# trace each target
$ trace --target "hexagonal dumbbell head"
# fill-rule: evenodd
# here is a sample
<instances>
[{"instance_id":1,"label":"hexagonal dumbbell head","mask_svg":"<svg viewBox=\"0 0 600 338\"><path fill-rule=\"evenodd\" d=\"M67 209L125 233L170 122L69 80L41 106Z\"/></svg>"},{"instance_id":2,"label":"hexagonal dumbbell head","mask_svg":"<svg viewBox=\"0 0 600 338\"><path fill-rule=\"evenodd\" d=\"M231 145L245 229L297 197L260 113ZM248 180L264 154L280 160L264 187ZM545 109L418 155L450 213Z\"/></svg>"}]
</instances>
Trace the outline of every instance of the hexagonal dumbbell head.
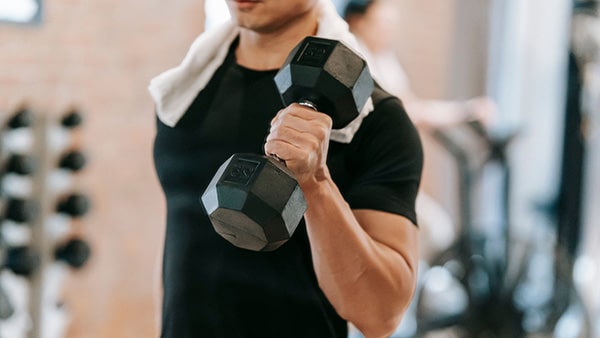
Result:
<instances>
[{"instance_id":1,"label":"hexagonal dumbbell head","mask_svg":"<svg viewBox=\"0 0 600 338\"><path fill-rule=\"evenodd\" d=\"M319 111L327 114L332 117L334 129L343 128L357 117L371 95L374 87L373 81L366 63L362 58L344 44L338 41L314 37L307 37L293 50L280 70L275 77L275 82L286 106L292 103L304 100L314 103Z\"/></svg>"},{"instance_id":2,"label":"hexagonal dumbbell head","mask_svg":"<svg viewBox=\"0 0 600 338\"><path fill-rule=\"evenodd\" d=\"M219 169L200 199L216 232L233 244L238 247L255 251L271 251L277 249L291 237L306 211L306 203L301 190L293 175L284 165L277 160L269 157L252 154L233 154Z\"/></svg>"}]
</instances>

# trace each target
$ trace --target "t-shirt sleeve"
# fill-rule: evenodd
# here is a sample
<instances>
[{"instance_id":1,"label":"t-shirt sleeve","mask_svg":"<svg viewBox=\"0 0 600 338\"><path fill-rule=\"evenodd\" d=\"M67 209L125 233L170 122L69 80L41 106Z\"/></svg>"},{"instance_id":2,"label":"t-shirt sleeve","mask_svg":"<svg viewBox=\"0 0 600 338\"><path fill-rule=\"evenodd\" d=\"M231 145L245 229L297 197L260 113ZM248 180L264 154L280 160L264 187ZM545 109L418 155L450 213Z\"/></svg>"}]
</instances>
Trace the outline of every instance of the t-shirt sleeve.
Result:
<instances>
[{"instance_id":1,"label":"t-shirt sleeve","mask_svg":"<svg viewBox=\"0 0 600 338\"><path fill-rule=\"evenodd\" d=\"M346 199L352 209L371 209L398 214L406 217L416 225L415 199L419 188L423 164L423 154L421 142L417 131L405 111L400 101L395 98L387 98L378 103L374 111L368 115L355 136L352 163L353 178L345 194Z\"/></svg>"}]
</instances>

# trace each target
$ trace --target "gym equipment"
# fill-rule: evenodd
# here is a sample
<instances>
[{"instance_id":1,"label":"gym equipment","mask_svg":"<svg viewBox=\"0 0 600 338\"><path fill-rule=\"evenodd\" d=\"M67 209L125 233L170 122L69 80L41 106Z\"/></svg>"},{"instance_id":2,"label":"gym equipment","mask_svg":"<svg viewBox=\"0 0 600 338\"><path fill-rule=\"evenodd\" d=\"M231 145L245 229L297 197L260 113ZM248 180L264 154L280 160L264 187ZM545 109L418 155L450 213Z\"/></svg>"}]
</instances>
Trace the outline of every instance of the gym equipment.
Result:
<instances>
[{"instance_id":1,"label":"gym equipment","mask_svg":"<svg viewBox=\"0 0 600 338\"><path fill-rule=\"evenodd\" d=\"M19 223L28 223L34 220L39 213L39 206L32 200L17 198L10 198L5 204L5 206L3 218Z\"/></svg>"},{"instance_id":2,"label":"gym equipment","mask_svg":"<svg viewBox=\"0 0 600 338\"><path fill-rule=\"evenodd\" d=\"M527 237L511 235L509 222L510 168L505 151L516 134L518 130L508 130L504 133L490 134L476 124L471 124L472 129L486 144L487 156L474 170L472 156L448 133L437 131L434 136L456 160L460 179L459 194L460 215L462 222L461 236L451 248L432 260L430 268L425 269L423 279L415 296L417 324L417 331L414 337L423 337L434 331L450 330L462 337L523 337L529 334L542 334L546 336L559 329L561 321L568 320L584 338L589 332L590 320L585 312L582 300L572 281L573 256L569 249L574 243L570 240L564 240L559 228L553 225L559 221L555 214L555 205L537 206L537 210L544 219L540 219L539 224ZM473 187L486 169L493 169L497 193L501 216L497 223L490 225L475 223L473 215Z\"/></svg>"},{"instance_id":3,"label":"gym equipment","mask_svg":"<svg viewBox=\"0 0 600 338\"><path fill-rule=\"evenodd\" d=\"M79 269L83 267L88 260L91 254L91 250L89 245L84 241L77 238L73 238L66 243L60 246L55 249L55 258L66 263L70 266L75 269Z\"/></svg>"},{"instance_id":4,"label":"gym equipment","mask_svg":"<svg viewBox=\"0 0 600 338\"><path fill-rule=\"evenodd\" d=\"M273 156L250 154L233 154L219 169L201 197L201 201L216 232L237 247L255 251L273 251L289 240L303 217L306 207L304 196L292 173L287 169L284 162ZM374 84L365 61L342 43L338 41L314 37L307 37L295 47L274 79L285 106L298 103L329 115L332 119L334 129L342 128L356 118L373 91Z\"/></svg>"},{"instance_id":5,"label":"gym equipment","mask_svg":"<svg viewBox=\"0 0 600 338\"><path fill-rule=\"evenodd\" d=\"M0 285L0 321L7 318L11 317L14 313L14 308L9 298L1 284ZM6 253L6 248L3 241L2 237L0 235L0 264L5 261ZM1 264L0 269L1 271Z\"/></svg>"},{"instance_id":6,"label":"gym equipment","mask_svg":"<svg viewBox=\"0 0 600 338\"><path fill-rule=\"evenodd\" d=\"M0 250L4 250L4 256L2 261L0 261L0 269L4 268L8 269L17 275L27 277L31 276L34 271L39 267L40 261L39 255L27 246L19 246L15 247L7 247Z\"/></svg>"},{"instance_id":7,"label":"gym equipment","mask_svg":"<svg viewBox=\"0 0 600 338\"><path fill-rule=\"evenodd\" d=\"M83 216L91 209L88 196L74 192L71 177L79 172L86 164L86 157L78 149L78 139L73 137L83 120L79 111L71 110L56 122L45 114L33 114L29 109L20 109L4 122L5 127L0 128L0 225L0 269L4 278L0 284L0 336L18 337L17 331L33 338L47 337L50 331L48 323L57 324L54 317L57 312L56 304L60 302L60 292L67 268L80 269L89 259L91 252L89 245L81 239L69 235L71 227L76 226L72 220ZM14 322L27 317L27 326L12 325L12 331L6 331L8 321ZM20 297L13 297L19 290L27 297L26 304L19 301ZM12 223L27 223L30 227L24 227ZM8 316L12 317L3 322Z\"/></svg>"},{"instance_id":8,"label":"gym equipment","mask_svg":"<svg viewBox=\"0 0 600 338\"><path fill-rule=\"evenodd\" d=\"M27 109L23 108L24 109L20 109L13 114L11 118L7 121L6 126L10 129L14 129L30 127L32 125L33 119L31 111Z\"/></svg>"},{"instance_id":9,"label":"gym equipment","mask_svg":"<svg viewBox=\"0 0 600 338\"><path fill-rule=\"evenodd\" d=\"M72 129L81 125L83 121L83 118L81 113L76 110L72 110L63 115L63 116L61 120L61 124L64 128L71 129Z\"/></svg>"},{"instance_id":10,"label":"gym equipment","mask_svg":"<svg viewBox=\"0 0 600 338\"><path fill-rule=\"evenodd\" d=\"M418 335L423 335L427 332L448 327L459 327L463 332L460 336L469 337L487 336L492 337L521 337L524 333L520 323L523 314L514 306L512 285L507 285L509 227L508 222L510 218L508 205L510 172L505 150L517 133L517 130L506 130L502 133L488 134L482 126L476 123L471 123L470 128L486 144L487 156L475 171L472 167L472 158L466 149L449 134L441 131L435 131L434 136L455 159L460 180L459 193L461 226L461 235L453 247L440 255L431 262L432 268L426 272L417 302ZM501 217L498 223L493 225L494 230L492 235L473 220L473 188L476 184L475 179L484 172L486 168L493 168L497 177L493 180L499 185L493 190L501 193L499 200ZM443 271L448 279L442 291L443 298L433 291L442 289L438 279L432 277L434 273L439 274ZM463 304L460 306L449 306L443 303L447 299L452 299L452 305Z\"/></svg>"},{"instance_id":11,"label":"gym equipment","mask_svg":"<svg viewBox=\"0 0 600 338\"><path fill-rule=\"evenodd\" d=\"M59 213L66 214L74 218L80 217L86 215L90 208L90 202L88 197L84 195L76 193L73 193L63 198L58 202L57 211Z\"/></svg>"},{"instance_id":12,"label":"gym equipment","mask_svg":"<svg viewBox=\"0 0 600 338\"><path fill-rule=\"evenodd\" d=\"M31 175L35 170L35 160L31 156L18 154L12 154L7 161L4 169L5 173L11 173L19 175Z\"/></svg>"},{"instance_id":13,"label":"gym equipment","mask_svg":"<svg viewBox=\"0 0 600 338\"><path fill-rule=\"evenodd\" d=\"M74 172L78 171L84 168L86 163L86 159L85 155L81 152L76 150L74 150L64 154L59 161L59 168L68 170Z\"/></svg>"}]
</instances>

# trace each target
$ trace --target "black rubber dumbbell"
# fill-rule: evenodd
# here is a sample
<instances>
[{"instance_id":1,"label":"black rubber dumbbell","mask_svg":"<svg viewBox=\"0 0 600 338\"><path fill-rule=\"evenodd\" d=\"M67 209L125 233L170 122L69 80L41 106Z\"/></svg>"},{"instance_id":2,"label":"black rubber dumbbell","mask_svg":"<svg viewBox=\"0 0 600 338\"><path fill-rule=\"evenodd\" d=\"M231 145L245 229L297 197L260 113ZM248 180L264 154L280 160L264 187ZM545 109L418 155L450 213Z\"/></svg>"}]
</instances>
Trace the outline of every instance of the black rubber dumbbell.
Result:
<instances>
[{"instance_id":1,"label":"black rubber dumbbell","mask_svg":"<svg viewBox=\"0 0 600 338\"><path fill-rule=\"evenodd\" d=\"M33 116L30 110L24 108L16 111L9 119L5 125L10 129L14 129L30 127L33 122Z\"/></svg>"},{"instance_id":2,"label":"black rubber dumbbell","mask_svg":"<svg viewBox=\"0 0 600 338\"><path fill-rule=\"evenodd\" d=\"M56 259L62 261L66 263L70 266L75 269L79 269L83 267L88 260L91 254L91 250L88 243L80 239L74 238L56 248L54 254Z\"/></svg>"},{"instance_id":3,"label":"black rubber dumbbell","mask_svg":"<svg viewBox=\"0 0 600 338\"><path fill-rule=\"evenodd\" d=\"M80 170L84 168L86 164L86 159L85 155L81 152L77 150L72 150L62 155L60 159L58 164L59 168L75 172Z\"/></svg>"},{"instance_id":4,"label":"black rubber dumbbell","mask_svg":"<svg viewBox=\"0 0 600 338\"><path fill-rule=\"evenodd\" d=\"M73 218L78 218L83 216L89 212L90 206L90 202L89 198L85 195L78 193L74 193L60 199L55 210L59 213L68 215Z\"/></svg>"},{"instance_id":5,"label":"black rubber dumbbell","mask_svg":"<svg viewBox=\"0 0 600 338\"><path fill-rule=\"evenodd\" d=\"M27 246L18 246L16 247L6 247L0 250L0 251L4 250L3 257L0 257L0 269L6 268L17 275L27 277L31 276L35 269L39 268L40 262L40 255Z\"/></svg>"},{"instance_id":6,"label":"black rubber dumbbell","mask_svg":"<svg viewBox=\"0 0 600 338\"><path fill-rule=\"evenodd\" d=\"M71 129L75 128L81 125L83 121L83 118L81 113L76 110L72 110L63 115L63 116L61 120L61 124L64 128Z\"/></svg>"},{"instance_id":7,"label":"black rubber dumbbell","mask_svg":"<svg viewBox=\"0 0 600 338\"><path fill-rule=\"evenodd\" d=\"M234 154L219 169L201 197L201 201L216 232L237 247L257 251L270 251L275 250L290 239L301 220L306 209L306 202L297 181L282 161L270 156L251 154ZM284 105L299 103L329 115L332 119L334 130L344 127L356 118L373 92L374 84L365 61L344 44L338 41L313 37L308 37L295 47L280 70L275 77L275 82L281 95Z\"/></svg>"},{"instance_id":8,"label":"black rubber dumbbell","mask_svg":"<svg viewBox=\"0 0 600 338\"><path fill-rule=\"evenodd\" d=\"M36 164L34 159L32 156L20 154L13 154L7 159L4 171L6 173L10 173L20 175L30 175L34 173L36 168Z\"/></svg>"},{"instance_id":9,"label":"black rubber dumbbell","mask_svg":"<svg viewBox=\"0 0 600 338\"><path fill-rule=\"evenodd\" d=\"M35 201L26 199L16 198L10 198L5 203L3 215L0 215L0 219L4 218L18 223L28 223L34 220L37 216L39 212L39 204Z\"/></svg>"}]
</instances>

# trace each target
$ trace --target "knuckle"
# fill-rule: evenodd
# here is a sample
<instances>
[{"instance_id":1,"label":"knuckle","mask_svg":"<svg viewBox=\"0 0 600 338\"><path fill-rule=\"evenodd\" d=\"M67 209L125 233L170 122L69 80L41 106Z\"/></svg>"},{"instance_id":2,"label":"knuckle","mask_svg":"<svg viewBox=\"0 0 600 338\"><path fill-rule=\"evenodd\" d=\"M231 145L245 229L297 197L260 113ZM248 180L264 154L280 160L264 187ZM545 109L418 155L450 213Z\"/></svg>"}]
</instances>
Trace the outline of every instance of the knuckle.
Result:
<instances>
[{"instance_id":1,"label":"knuckle","mask_svg":"<svg viewBox=\"0 0 600 338\"><path fill-rule=\"evenodd\" d=\"M309 159L312 152L312 150L310 149L303 149L301 150L300 151L300 155L303 161L305 162Z\"/></svg>"},{"instance_id":2,"label":"knuckle","mask_svg":"<svg viewBox=\"0 0 600 338\"><path fill-rule=\"evenodd\" d=\"M293 130L291 127L287 126L283 126L277 130L277 134L278 138L287 139L289 138L289 136Z\"/></svg>"},{"instance_id":3,"label":"knuckle","mask_svg":"<svg viewBox=\"0 0 600 338\"><path fill-rule=\"evenodd\" d=\"M326 116L325 120L326 124L326 126L328 129L332 129L331 128L333 124L333 121L331 116L327 115Z\"/></svg>"},{"instance_id":4,"label":"knuckle","mask_svg":"<svg viewBox=\"0 0 600 338\"><path fill-rule=\"evenodd\" d=\"M324 127L320 127L315 129L315 133L316 137L320 140L324 140L328 137L329 131L330 130Z\"/></svg>"},{"instance_id":5,"label":"knuckle","mask_svg":"<svg viewBox=\"0 0 600 338\"><path fill-rule=\"evenodd\" d=\"M314 151L319 148L320 141L319 143L318 139L312 138L311 137L308 141L308 149L305 151L308 153L310 149L310 152Z\"/></svg>"}]
</instances>

